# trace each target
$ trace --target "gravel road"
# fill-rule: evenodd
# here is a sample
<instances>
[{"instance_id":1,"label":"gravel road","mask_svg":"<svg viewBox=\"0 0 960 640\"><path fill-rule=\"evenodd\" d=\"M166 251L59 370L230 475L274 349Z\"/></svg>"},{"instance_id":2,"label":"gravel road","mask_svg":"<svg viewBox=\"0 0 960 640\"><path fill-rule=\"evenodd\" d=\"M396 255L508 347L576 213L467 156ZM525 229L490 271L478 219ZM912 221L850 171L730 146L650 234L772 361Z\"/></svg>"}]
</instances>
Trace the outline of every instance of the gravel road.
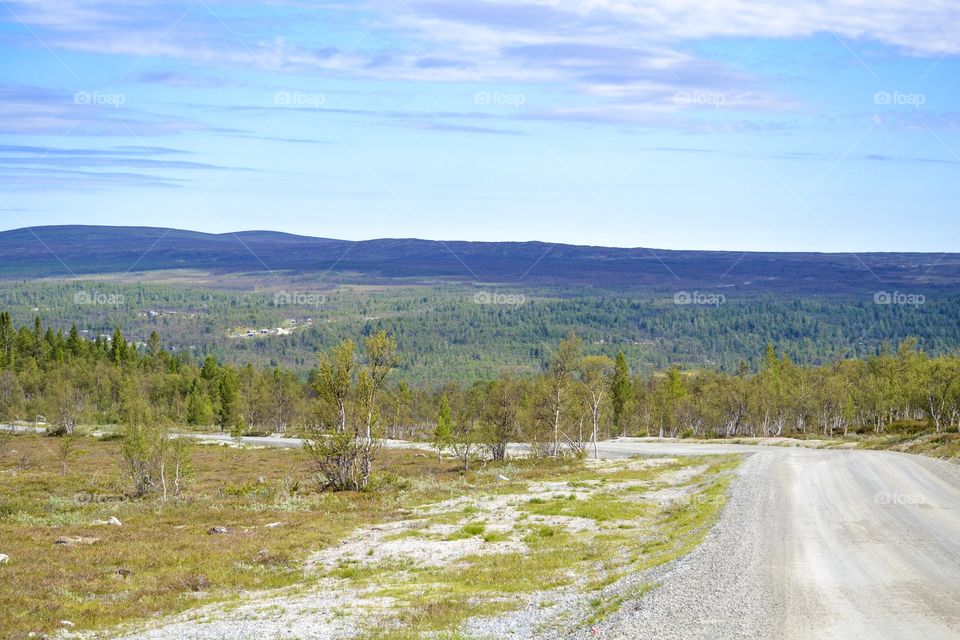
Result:
<instances>
[{"instance_id":1,"label":"gravel road","mask_svg":"<svg viewBox=\"0 0 960 640\"><path fill-rule=\"evenodd\" d=\"M624 439L600 444L600 457L621 458L636 455L696 455L737 452L750 454L741 466L720 519L703 544L682 560L653 572L659 586L642 599L628 604L596 630L601 637L619 639L730 638L810 639L960 639L960 467L932 459L890 452L816 449ZM262 438L250 443L265 446L298 446L298 441ZM570 637L581 637L582 631L571 631Z\"/></svg>"},{"instance_id":2,"label":"gravel road","mask_svg":"<svg viewBox=\"0 0 960 640\"><path fill-rule=\"evenodd\" d=\"M719 638L960 639L960 468L948 463L892 452L819 450L775 447L748 447L754 453L744 462L720 521L702 545L663 576L660 587L641 600L624 608L604 629L604 638ZM627 447L643 453L701 453L735 445L616 443L611 455Z\"/></svg>"}]
</instances>

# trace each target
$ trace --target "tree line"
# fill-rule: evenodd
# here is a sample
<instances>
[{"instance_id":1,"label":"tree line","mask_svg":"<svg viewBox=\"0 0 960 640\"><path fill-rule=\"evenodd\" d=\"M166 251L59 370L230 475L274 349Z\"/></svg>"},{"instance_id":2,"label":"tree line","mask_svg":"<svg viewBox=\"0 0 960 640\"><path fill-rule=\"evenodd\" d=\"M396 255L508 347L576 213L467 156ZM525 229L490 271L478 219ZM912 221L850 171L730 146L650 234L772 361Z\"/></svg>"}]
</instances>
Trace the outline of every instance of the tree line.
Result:
<instances>
[{"instance_id":1,"label":"tree line","mask_svg":"<svg viewBox=\"0 0 960 640\"><path fill-rule=\"evenodd\" d=\"M390 380L389 374L403 361L395 340L382 331L365 338L359 348L350 339L317 356L315 367L305 379L279 367L233 366L209 356L198 362L189 353L167 351L155 331L145 343L132 343L117 328L109 338L84 339L74 326L67 334L45 327L38 317L32 326L15 326L8 313L0 313L0 421L44 421L57 430L71 434L78 424L157 424L169 429L217 429L237 435L288 431L325 436L312 441L345 447L339 459L322 461L322 446L315 451L317 472L355 489L369 482L370 464L380 437L425 439L468 464L477 458L503 459L511 442L526 442L536 456L595 453L597 441L617 436L707 437L819 435L827 437L867 432L883 433L896 424L937 431L960 430L960 357L929 357L913 338L868 358L842 360L819 367L800 367L768 345L757 373L743 363L735 374L675 368L646 375L634 374L626 356L584 355L582 340L571 334L552 349L544 346L545 366L536 374L504 368L496 378L465 384L450 380L416 387Z\"/></svg>"}]
</instances>

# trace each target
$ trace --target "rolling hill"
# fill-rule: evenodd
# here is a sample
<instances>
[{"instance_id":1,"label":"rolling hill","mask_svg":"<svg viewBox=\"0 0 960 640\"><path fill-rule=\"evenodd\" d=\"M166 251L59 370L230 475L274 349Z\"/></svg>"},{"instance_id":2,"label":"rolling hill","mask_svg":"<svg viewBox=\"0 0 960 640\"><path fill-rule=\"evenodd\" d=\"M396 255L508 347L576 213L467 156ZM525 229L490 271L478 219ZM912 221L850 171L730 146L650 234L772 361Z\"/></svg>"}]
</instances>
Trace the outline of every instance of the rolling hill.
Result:
<instances>
[{"instance_id":1,"label":"rolling hill","mask_svg":"<svg viewBox=\"0 0 960 640\"><path fill-rule=\"evenodd\" d=\"M447 242L412 239L377 239L358 242L263 231L212 234L172 229L73 225L33 227L0 232L0 279L22 279L169 270L189 268L218 273L328 273L339 279L376 282L438 281L584 287L603 290L629 288L734 287L738 289L791 295L869 292L881 289L920 290L960 290L960 254L881 253L845 254L690 251L562 245L539 242Z\"/></svg>"}]
</instances>

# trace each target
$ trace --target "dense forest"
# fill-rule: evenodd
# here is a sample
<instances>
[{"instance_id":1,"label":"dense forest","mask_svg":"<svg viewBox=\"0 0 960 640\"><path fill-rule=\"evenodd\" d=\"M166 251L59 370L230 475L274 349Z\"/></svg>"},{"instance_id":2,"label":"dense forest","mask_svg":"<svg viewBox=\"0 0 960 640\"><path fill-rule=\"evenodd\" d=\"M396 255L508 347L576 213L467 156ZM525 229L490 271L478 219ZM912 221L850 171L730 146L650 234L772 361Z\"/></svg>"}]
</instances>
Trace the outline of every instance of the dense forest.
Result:
<instances>
[{"instance_id":1,"label":"dense forest","mask_svg":"<svg viewBox=\"0 0 960 640\"><path fill-rule=\"evenodd\" d=\"M675 304L676 291L633 290L612 294L580 289L492 288L447 285L362 287L311 282L228 280L203 285L140 284L94 281L0 283L0 307L9 311L16 324L29 324L40 314L47 325L66 333L74 323L85 340L110 335L115 326L123 327L127 339L144 346L153 331L163 336L165 349L177 354L185 351L200 362L209 355L226 364L289 368L304 380L315 364L315 354L344 341L385 331L396 338L403 358L392 377L416 386L434 386L441 380L481 381L496 377L503 367L533 376L550 362L552 346L572 331L582 338L584 353L614 358L623 351L634 372L648 374L675 366L735 374L744 360L752 373L760 370L767 343L799 365L822 365L845 359L878 356L886 343L894 345L911 336L923 336L918 346L930 355L951 355L960 347L960 325L955 318L960 296L929 294L921 304L876 304L872 294L868 297L794 298L748 294L725 288L721 304ZM282 334L261 335L262 328L286 327Z\"/></svg>"},{"instance_id":2,"label":"dense forest","mask_svg":"<svg viewBox=\"0 0 960 640\"><path fill-rule=\"evenodd\" d=\"M769 344L761 355L759 371L753 373L744 361L735 373L676 368L639 375L626 355L585 354L581 340L572 334L555 345L538 372L505 368L493 378L466 384L452 379L415 387L386 376L374 408L366 407L368 425L374 423L382 435L430 439L500 455L507 441L528 441L549 450L562 446L585 449L588 442L619 435L647 435L708 437L815 434L835 436L852 432L883 432L895 424L920 422L934 431L960 430L960 357L928 355L913 338L864 359L848 359L814 367L799 366ZM8 312L0 314L0 420L33 421L41 416L56 429L72 433L76 426L124 423L133 404L150 413L150 420L181 428L217 428L234 433L276 432L325 429L338 423L337 407L330 399L331 362L357 357L352 342L343 342L328 355L321 353L305 382L292 371L278 367L235 366L208 355L200 361L187 351L172 353L155 332L141 345L132 344L118 328L106 338L85 339L75 326L65 333L45 326L38 317L32 325L16 326ZM357 371L347 367L343 393L348 394ZM345 394L340 409L351 404Z\"/></svg>"}]
</instances>

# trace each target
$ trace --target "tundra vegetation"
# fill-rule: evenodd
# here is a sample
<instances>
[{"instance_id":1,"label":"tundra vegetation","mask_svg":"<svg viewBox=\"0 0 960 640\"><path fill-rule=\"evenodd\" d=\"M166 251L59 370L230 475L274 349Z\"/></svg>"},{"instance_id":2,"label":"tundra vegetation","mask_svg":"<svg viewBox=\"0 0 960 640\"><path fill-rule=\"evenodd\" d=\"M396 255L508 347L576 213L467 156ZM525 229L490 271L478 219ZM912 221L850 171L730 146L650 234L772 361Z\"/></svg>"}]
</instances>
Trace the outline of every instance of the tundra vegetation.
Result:
<instances>
[{"instance_id":1,"label":"tundra vegetation","mask_svg":"<svg viewBox=\"0 0 960 640\"><path fill-rule=\"evenodd\" d=\"M7 455L0 459L0 551L11 558L0 570L0 638L52 633L69 621L79 630L109 630L122 623L138 624L199 607L197 617L225 619L249 602L255 608L262 605L249 593L303 595L310 605L303 614L313 621L350 617L358 638L434 637L437 632L453 633L492 614L504 615L537 600L542 624L594 625L648 587L642 572L689 552L709 529L721 506L736 458L643 459L595 463L574 458L513 459L463 471L459 462L426 450L382 450L374 478L365 491L324 491L314 480L313 460L298 449L196 444L191 452L191 482L164 499L159 489L138 496L123 463L126 435L74 436L81 442L64 474L57 439L34 433L10 434ZM357 605L343 611L329 610L316 593L339 593ZM578 593L577 611L554 611L556 597ZM22 470L11 451L30 452L34 465Z\"/></svg>"}]
</instances>

